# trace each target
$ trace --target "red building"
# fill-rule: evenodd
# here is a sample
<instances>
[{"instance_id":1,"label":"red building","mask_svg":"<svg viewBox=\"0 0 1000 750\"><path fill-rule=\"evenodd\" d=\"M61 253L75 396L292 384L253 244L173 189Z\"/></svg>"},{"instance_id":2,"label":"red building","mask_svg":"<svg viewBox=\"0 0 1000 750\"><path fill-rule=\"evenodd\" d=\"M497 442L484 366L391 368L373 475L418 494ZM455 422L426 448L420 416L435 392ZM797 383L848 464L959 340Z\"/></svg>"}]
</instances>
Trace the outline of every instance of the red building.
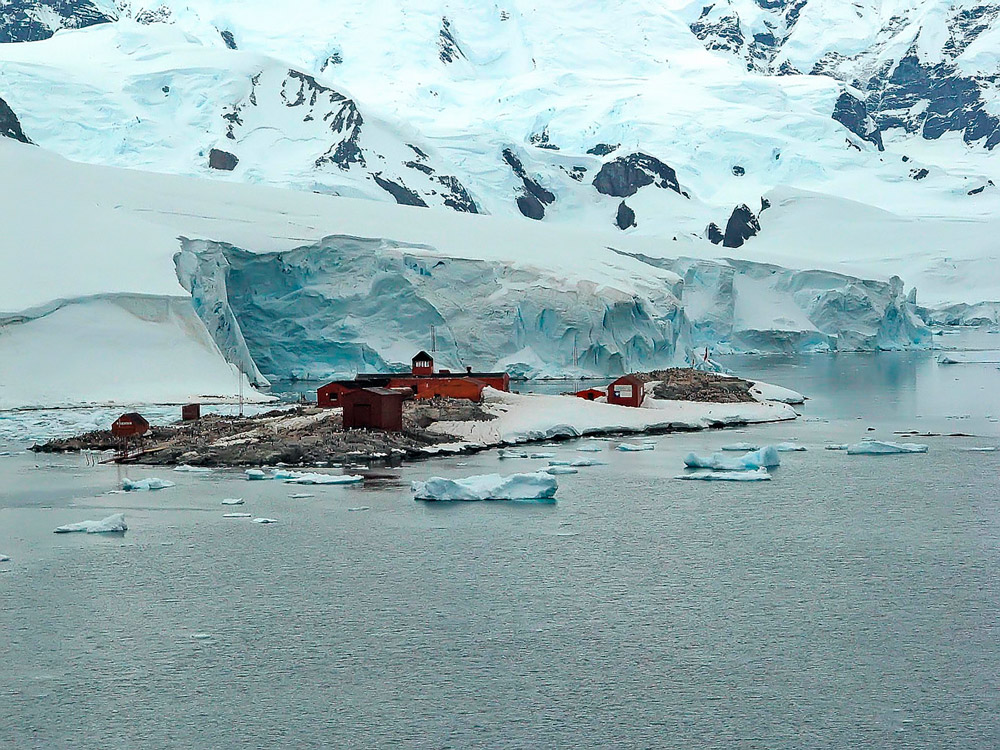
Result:
<instances>
[{"instance_id":1,"label":"red building","mask_svg":"<svg viewBox=\"0 0 1000 750\"><path fill-rule=\"evenodd\" d=\"M402 431L402 405L404 397L403 392L379 387L362 387L348 390L339 395L339 402L343 409L343 429L360 429L365 428L389 431Z\"/></svg>"},{"instance_id":2,"label":"red building","mask_svg":"<svg viewBox=\"0 0 1000 750\"><path fill-rule=\"evenodd\" d=\"M182 421L195 421L200 419L200 403L190 403L182 406Z\"/></svg>"},{"instance_id":3,"label":"red building","mask_svg":"<svg viewBox=\"0 0 1000 750\"><path fill-rule=\"evenodd\" d=\"M142 436L148 432L150 428L148 421L139 414L135 412L122 414L111 426L111 431L114 436L120 438L130 438Z\"/></svg>"},{"instance_id":4,"label":"red building","mask_svg":"<svg viewBox=\"0 0 1000 750\"><path fill-rule=\"evenodd\" d=\"M479 403L482 399L482 393L487 384L482 381L465 377L457 377L443 378L435 377L417 381L416 399L427 399L439 396L458 399L463 399Z\"/></svg>"},{"instance_id":5,"label":"red building","mask_svg":"<svg viewBox=\"0 0 1000 750\"><path fill-rule=\"evenodd\" d=\"M574 395L579 398L592 401L596 400L598 398L602 398L606 396L605 392L599 389L593 388L588 388L577 392Z\"/></svg>"},{"instance_id":6,"label":"red building","mask_svg":"<svg viewBox=\"0 0 1000 750\"><path fill-rule=\"evenodd\" d=\"M633 407L639 407L643 403L645 390L643 381L634 375L624 375L612 383L608 388L607 399L608 403Z\"/></svg>"},{"instance_id":7,"label":"red building","mask_svg":"<svg viewBox=\"0 0 1000 750\"><path fill-rule=\"evenodd\" d=\"M317 391L317 403L320 408L332 408L340 406L339 400L341 395L350 390L356 389L362 386L354 381L334 381L321 386Z\"/></svg>"},{"instance_id":8,"label":"red building","mask_svg":"<svg viewBox=\"0 0 1000 750\"><path fill-rule=\"evenodd\" d=\"M413 375L422 376L434 375L434 366L433 357L425 351L422 350L415 355L411 361L411 371Z\"/></svg>"}]
</instances>

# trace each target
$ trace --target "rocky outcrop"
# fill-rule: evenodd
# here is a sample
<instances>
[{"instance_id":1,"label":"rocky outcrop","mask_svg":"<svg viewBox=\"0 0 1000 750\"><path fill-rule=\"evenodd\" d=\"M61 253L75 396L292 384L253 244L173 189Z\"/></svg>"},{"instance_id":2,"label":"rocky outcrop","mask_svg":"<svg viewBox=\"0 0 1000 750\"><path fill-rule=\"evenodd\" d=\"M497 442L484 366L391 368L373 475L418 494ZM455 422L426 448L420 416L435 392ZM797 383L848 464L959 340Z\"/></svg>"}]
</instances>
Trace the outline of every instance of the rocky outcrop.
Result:
<instances>
[{"instance_id":1,"label":"rocky outcrop","mask_svg":"<svg viewBox=\"0 0 1000 750\"><path fill-rule=\"evenodd\" d=\"M735 208L728 221L722 243L724 247L737 248L743 245L746 240L760 232L760 225L757 218L747 205L743 204Z\"/></svg>"},{"instance_id":2,"label":"rocky outcrop","mask_svg":"<svg viewBox=\"0 0 1000 750\"><path fill-rule=\"evenodd\" d=\"M592 182L593 186L602 194L623 198L632 196L641 188L650 184L682 194L677 178L675 170L654 157L641 153L634 153L626 156L619 157L605 163Z\"/></svg>"},{"instance_id":3,"label":"rocky outcrop","mask_svg":"<svg viewBox=\"0 0 1000 750\"><path fill-rule=\"evenodd\" d=\"M92 0L47 0L43 3L36 0L4 0L0 5L0 43L28 42L49 39L58 29L76 29L117 20L114 16L98 7Z\"/></svg>"},{"instance_id":4,"label":"rocky outcrop","mask_svg":"<svg viewBox=\"0 0 1000 750\"><path fill-rule=\"evenodd\" d=\"M24 133L16 115L6 102L0 97L0 137L7 137L27 144L31 142Z\"/></svg>"},{"instance_id":5,"label":"rocky outcrop","mask_svg":"<svg viewBox=\"0 0 1000 750\"><path fill-rule=\"evenodd\" d=\"M209 167L213 169L225 171L233 171L240 161L237 156L229 152L223 150L212 148L209 154Z\"/></svg>"},{"instance_id":6,"label":"rocky outcrop","mask_svg":"<svg viewBox=\"0 0 1000 750\"><path fill-rule=\"evenodd\" d=\"M466 57L454 37L450 20L446 17L442 17L438 40L438 48L440 61L447 64Z\"/></svg>"},{"instance_id":7,"label":"rocky outcrop","mask_svg":"<svg viewBox=\"0 0 1000 750\"><path fill-rule=\"evenodd\" d=\"M865 103L845 90L836 102L833 113L833 119L839 122L858 137L875 145L879 151L885 151L880 130L868 111Z\"/></svg>"},{"instance_id":8,"label":"rocky outcrop","mask_svg":"<svg viewBox=\"0 0 1000 750\"><path fill-rule=\"evenodd\" d=\"M623 200L619 205L616 216L616 224L619 229L625 230L630 228L636 226L636 220L635 213Z\"/></svg>"},{"instance_id":9,"label":"rocky outcrop","mask_svg":"<svg viewBox=\"0 0 1000 750\"><path fill-rule=\"evenodd\" d=\"M711 243L717 245L722 243L725 235L716 223L712 222L706 227L705 236Z\"/></svg>"},{"instance_id":10,"label":"rocky outcrop","mask_svg":"<svg viewBox=\"0 0 1000 750\"><path fill-rule=\"evenodd\" d=\"M428 207L419 194L400 183L387 179L383 179L380 173L374 173L372 176L376 184L391 195L395 200L397 204L425 207Z\"/></svg>"},{"instance_id":11,"label":"rocky outcrop","mask_svg":"<svg viewBox=\"0 0 1000 750\"><path fill-rule=\"evenodd\" d=\"M502 150L502 158L510 167L516 177L521 181L522 187L516 201L522 215L535 220L541 220L544 216L546 206L552 204L555 200L555 195L540 185L535 179L528 175L521 161L508 147Z\"/></svg>"}]
</instances>

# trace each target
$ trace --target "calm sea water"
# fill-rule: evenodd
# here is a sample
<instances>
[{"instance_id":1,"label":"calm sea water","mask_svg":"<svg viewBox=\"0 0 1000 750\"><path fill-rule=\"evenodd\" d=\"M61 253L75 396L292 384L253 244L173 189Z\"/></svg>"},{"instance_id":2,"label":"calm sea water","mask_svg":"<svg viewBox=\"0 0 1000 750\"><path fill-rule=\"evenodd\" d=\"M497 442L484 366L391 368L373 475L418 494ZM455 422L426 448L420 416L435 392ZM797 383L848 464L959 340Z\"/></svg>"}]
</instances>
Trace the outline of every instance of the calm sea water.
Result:
<instances>
[{"instance_id":1,"label":"calm sea water","mask_svg":"<svg viewBox=\"0 0 1000 750\"><path fill-rule=\"evenodd\" d=\"M560 479L557 504L420 504L410 499L410 479L532 469L545 461L498 461L494 452L381 471L363 487L304 488L244 480L235 471L197 475L129 468L133 474L166 476L178 486L156 493L106 495L120 480L117 467L88 468L78 456L0 458L0 551L13 558L0 566L0 748L378 748L736 747L741 748L996 748L1000 741L1000 453L969 450L1000 445L1000 372L995 365L939 365L926 353L730 359L732 369L804 391L812 397L796 423L657 437L654 453L579 453L573 441L548 448L560 458L597 457L609 463ZM801 441L809 451L786 454L771 483L720 485L672 480L688 450L705 452L732 441ZM928 455L851 458L821 446L911 429L976 437L927 437ZM54 526L124 510L131 528L125 536L53 535ZM278 519L266 526L221 517L229 509ZM219 505L225 497L245 497L245 507Z\"/></svg>"}]
</instances>

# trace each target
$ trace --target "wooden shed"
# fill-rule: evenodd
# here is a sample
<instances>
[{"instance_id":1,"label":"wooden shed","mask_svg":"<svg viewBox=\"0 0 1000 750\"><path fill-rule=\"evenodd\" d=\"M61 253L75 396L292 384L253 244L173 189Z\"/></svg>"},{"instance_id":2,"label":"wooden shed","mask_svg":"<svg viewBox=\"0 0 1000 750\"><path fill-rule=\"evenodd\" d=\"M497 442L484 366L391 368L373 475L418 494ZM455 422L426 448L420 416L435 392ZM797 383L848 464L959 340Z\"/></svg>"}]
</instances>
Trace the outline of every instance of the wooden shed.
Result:
<instances>
[{"instance_id":1,"label":"wooden shed","mask_svg":"<svg viewBox=\"0 0 1000 750\"><path fill-rule=\"evenodd\" d=\"M591 401L605 397L607 394L602 390L594 388L589 388L579 391L574 394L576 397Z\"/></svg>"},{"instance_id":2,"label":"wooden shed","mask_svg":"<svg viewBox=\"0 0 1000 750\"><path fill-rule=\"evenodd\" d=\"M182 421L194 421L199 420L201 415L200 410L200 403L191 403L182 406Z\"/></svg>"},{"instance_id":3,"label":"wooden shed","mask_svg":"<svg viewBox=\"0 0 1000 750\"><path fill-rule=\"evenodd\" d=\"M366 387L346 391L339 395L339 402L343 409L343 426L345 430L366 428L402 432L402 405L404 397L401 391L377 387Z\"/></svg>"},{"instance_id":4,"label":"wooden shed","mask_svg":"<svg viewBox=\"0 0 1000 750\"><path fill-rule=\"evenodd\" d=\"M346 392L362 386L354 381L333 381L322 386L317 389L317 405L322 408L332 408L340 406L340 397Z\"/></svg>"},{"instance_id":5,"label":"wooden shed","mask_svg":"<svg viewBox=\"0 0 1000 750\"><path fill-rule=\"evenodd\" d=\"M645 390L643 381L634 375L625 375L612 382L608 389L607 398L608 403L633 407L639 407L643 403Z\"/></svg>"},{"instance_id":6,"label":"wooden shed","mask_svg":"<svg viewBox=\"0 0 1000 750\"><path fill-rule=\"evenodd\" d=\"M112 423L111 430L112 434L116 437L121 438L132 438L141 436L149 432L150 426L147 420L136 412L124 413Z\"/></svg>"}]
</instances>

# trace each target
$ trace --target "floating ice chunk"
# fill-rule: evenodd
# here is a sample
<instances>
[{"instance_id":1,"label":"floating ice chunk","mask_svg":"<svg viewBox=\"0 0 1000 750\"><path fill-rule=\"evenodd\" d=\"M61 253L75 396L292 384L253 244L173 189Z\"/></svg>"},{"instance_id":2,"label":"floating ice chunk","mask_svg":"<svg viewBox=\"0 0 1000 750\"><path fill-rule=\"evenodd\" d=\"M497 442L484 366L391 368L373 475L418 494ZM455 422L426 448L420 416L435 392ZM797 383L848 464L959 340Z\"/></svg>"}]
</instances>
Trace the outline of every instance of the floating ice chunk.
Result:
<instances>
[{"instance_id":1,"label":"floating ice chunk","mask_svg":"<svg viewBox=\"0 0 1000 750\"><path fill-rule=\"evenodd\" d=\"M417 500L467 501L490 500L549 500L554 498L558 485L554 477L542 472L503 476L495 474L473 476L457 480L438 477L434 477L424 482L414 481L411 486Z\"/></svg>"},{"instance_id":2,"label":"floating ice chunk","mask_svg":"<svg viewBox=\"0 0 1000 750\"><path fill-rule=\"evenodd\" d=\"M212 469L207 467L199 467L183 464L172 469L177 472L198 473L208 473L212 472Z\"/></svg>"},{"instance_id":3,"label":"floating ice chunk","mask_svg":"<svg viewBox=\"0 0 1000 750\"><path fill-rule=\"evenodd\" d=\"M566 475L578 473L578 469L570 466L560 466L550 466L542 471L552 475Z\"/></svg>"},{"instance_id":4,"label":"floating ice chunk","mask_svg":"<svg viewBox=\"0 0 1000 750\"><path fill-rule=\"evenodd\" d=\"M328 485L353 484L362 482L364 478L363 475L335 475L315 473L308 473L288 472L292 475L287 477L282 477L286 483L292 484L315 485Z\"/></svg>"},{"instance_id":5,"label":"floating ice chunk","mask_svg":"<svg viewBox=\"0 0 1000 750\"><path fill-rule=\"evenodd\" d=\"M247 469L245 473L247 480L266 480L273 479L273 477L260 469Z\"/></svg>"},{"instance_id":6,"label":"floating ice chunk","mask_svg":"<svg viewBox=\"0 0 1000 750\"><path fill-rule=\"evenodd\" d=\"M528 455L528 459L546 459L554 457L557 454L549 452L536 452Z\"/></svg>"},{"instance_id":7,"label":"floating ice chunk","mask_svg":"<svg viewBox=\"0 0 1000 750\"><path fill-rule=\"evenodd\" d=\"M675 476L675 479L688 480L719 481L767 481L771 479L771 476L766 469L761 468L750 471L711 471L687 473Z\"/></svg>"},{"instance_id":8,"label":"floating ice chunk","mask_svg":"<svg viewBox=\"0 0 1000 750\"><path fill-rule=\"evenodd\" d=\"M223 516L225 518L249 518L253 515L249 513L237 512L233 512L229 513L224 513Z\"/></svg>"},{"instance_id":9,"label":"floating ice chunk","mask_svg":"<svg viewBox=\"0 0 1000 750\"><path fill-rule=\"evenodd\" d=\"M685 466L693 468L703 468L721 471L741 471L762 468L772 468L780 465L780 460L775 446L767 446L758 450L736 457L727 456L721 453L715 453L708 457L702 457L690 452L684 460Z\"/></svg>"},{"instance_id":10,"label":"floating ice chunk","mask_svg":"<svg viewBox=\"0 0 1000 750\"><path fill-rule=\"evenodd\" d=\"M928 450L928 446L924 444L906 443L898 443L870 440L872 441L862 441L858 443L850 445L847 449L848 455L883 455L913 453L926 453Z\"/></svg>"},{"instance_id":11,"label":"floating ice chunk","mask_svg":"<svg viewBox=\"0 0 1000 750\"><path fill-rule=\"evenodd\" d=\"M213 638L212 634L208 633L190 633L190 638L194 640L207 640Z\"/></svg>"},{"instance_id":12,"label":"floating ice chunk","mask_svg":"<svg viewBox=\"0 0 1000 750\"><path fill-rule=\"evenodd\" d=\"M772 447L779 452L790 452L807 451L806 447L796 443L788 442L778 443Z\"/></svg>"},{"instance_id":13,"label":"floating ice chunk","mask_svg":"<svg viewBox=\"0 0 1000 750\"><path fill-rule=\"evenodd\" d=\"M625 452L648 451L655 450L656 445L653 443L634 444L630 443L622 443L617 446L617 450Z\"/></svg>"},{"instance_id":14,"label":"floating ice chunk","mask_svg":"<svg viewBox=\"0 0 1000 750\"><path fill-rule=\"evenodd\" d=\"M505 449L501 449L498 454L498 458L502 460L505 459L521 459L528 458L528 453L524 451Z\"/></svg>"},{"instance_id":15,"label":"floating ice chunk","mask_svg":"<svg viewBox=\"0 0 1000 750\"><path fill-rule=\"evenodd\" d=\"M577 459L571 462L570 466L575 467L589 467L593 466L606 465L606 462L594 459L580 458L582 459Z\"/></svg>"},{"instance_id":16,"label":"floating ice chunk","mask_svg":"<svg viewBox=\"0 0 1000 750\"><path fill-rule=\"evenodd\" d=\"M270 524L277 523L277 520L269 518L260 517L258 518L253 518L252 521L253 523L264 524Z\"/></svg>"},{"instance_id":17,"label":"floating ice chunk","mask_svg":"<svg viewBox=\"0 0 1000 750\"><path fill-rule=\"evenodd\" d=\"M94 533L118 533L127 531L128 528L123 514L118 513L109 516L99 521L85 521L61 526L55 529L53 533L71 533L75 532Z\"/></svg>"},{"instance_id":18,"label":"floating ice chunk","mask_svg":"<svg viewBox=\"0 0 1000 750\"><path fill-rule=\"evenodd\" d=\"M999 449L995 446L974 446L972 447L961 448L959 449L968 452L995 452Z\"/></svg>"},{"instance_id":19,"label":"floating ice chunk","mask_svg":"<svg viewBox=\"0 0 1000 750\"><path fill-rule=\"evenodd\" d=\"M825 450L834 451L845 451L849 448L847 444L830 444L825 446Z\"/></svg>"},{"instance_id":20,"label":"floating ice chunk","mask_svg":"<svg viewBox=\"0 0 1000 750\"><path fill-rule=\"evenodd\" d=\"M240 505L244 504L244 498L226 498L221 501L221 504L226 505Z\"/></svg>"},{"instance_id":21,"label":"floating ice chunk","mask_svg":"<svg viewBox=\"0 0 1000 750\"><path fill-rule=\"evenodd\" d=\"M759 450L760 446L746 442L739 442L722 446L720 450L727 452L746 452Z\"/></svg>"},{"instance_id":22,"label":"floating ice chunk","mask_svg":"<svg viewBox=\"0 0 1000 750\"><path fill-rule=\"evenodd\" d=\"M0 554L0 563L4 562L8 562L12 559L8 556L3 554Z\"/></svg>"},{"instance_id":23,"label":"floating ice chunk","mask_svg":"<svg viewBox=\"0 0 1000 750\"><path fill-rule=\"evenodd\" d=\"M348 512L355 512L366 511L371 508L368 506L357 506L353 507L346 508Z\"/></svg>"},{"instance_id":24,"label":"floating ice chunk","mask_svg":"<svg viewBox=\"0 0 1000 750\"><path fill-rule=\"evenodd\" d=\"M128 478L122 478L122 489L127 492L134 491L146 491L163 489L175 486L173 482L155 477L138 480L131 480Z\"/></svg>"},{"instance_id":25,"label":"floating ice chunk","mask_svg":"<svg viewBox=\"0 0 1000 750\"><path fill-rule=\"evenodd\" d=\"M549 460L549 466L568 466L572 465L572 462L568 460Z\"/></svg>"},{"instance_id":26,"label":"floating ice chunk","mask_svg":"<svg viewBox=\"0 0 1000 750\"><path fill-rule=\"evenodd\" d=\"M602 452L604 449L602 445L583 445L575 449L581 452Z\"/></svg>"},{"instance_id":27,"label":"floating ice chunk","mask_svg":"<svg viewBox=\"0 0 1000 750\"><path fill-rule=\"evenodd\" d=\"M314 493L294 493L289 496L292 499L302 499L315 497Z\"/></svg>"}]
</instances>

